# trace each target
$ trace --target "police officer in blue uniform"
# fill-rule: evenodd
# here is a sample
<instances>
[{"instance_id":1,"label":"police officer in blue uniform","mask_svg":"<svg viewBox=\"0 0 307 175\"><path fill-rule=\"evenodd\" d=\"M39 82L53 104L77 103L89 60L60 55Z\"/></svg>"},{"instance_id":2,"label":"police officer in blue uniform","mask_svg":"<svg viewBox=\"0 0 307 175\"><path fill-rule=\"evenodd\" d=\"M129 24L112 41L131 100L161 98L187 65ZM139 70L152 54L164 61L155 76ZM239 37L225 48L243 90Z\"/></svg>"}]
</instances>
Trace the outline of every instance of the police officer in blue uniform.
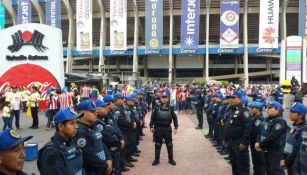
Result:
<instances>
[{"instance_id":1,"label":"police officer in blue uniform","mask_svg":"<svg viewBox=\"0 0 307 175\"><path fill-rule=\"evenodd\" d=\"M221 138L222 140L221 143L224 139L223 140L224 136L224 124L225 118L227 114L229 107L228 98L227 100L226 96L222 96L222 102L221 106L222 106L218 113L218 117L219 125L221 133ZM226 147L223 145L222 144L222 149L219 149L218 152L222 155L226 155L228 154L227 147Z\"/></svg>"},{"instance_id":2,"label":"police officer in blue uniform","mask_svg":"<svg viewBox=\"0 0 307 175\"><path fill-rule=\"evenodd\" d=\"M254 146L257 141L257 137L260 131L261 125L261 124L264 120L264 118L262 113L263 105L264 107L263 103L257 102L253 102L250 107L251 109L252 118L251 121L250 140L250 146L252 161L253 165L254 175L264 175L265 173L265 165L264 154L265 153L256 151Z\"/></svg>"},{"instance_id":3,"label":"police officer in blue uniform","mask_svg":"<svg viewBox=\"0 0 307 175\"><path fill-rule=\"evenodd\" d=\"M155 159L152 164L154 166L160 163L160 153L162 145L162 140L164 139L165 141L168 153L169 163L172 165L176 165L176 163L173 158L173 150L172 133L172 129L171 124L173 121L174 125L174 134L177 134L178 122L177 116L174 110L174 107L170 107L170 103L169 98L170 94L169 91L166 91L162 93L161 98L161 105L156 106L153 110L152 116L151 117L150 126L151 132L155 134Z\"/></svg>"},{"instance_id":4,"label":"police officer in blue uniform","mask_svg":"<svg viewBox=\"0 0 307 175\"><path fill-rule=\"evenodd\" d=\"M209 115L210 115L211 111L209 112L208 110L211 104L212 104L212 100L213 94L211 89L210 88L206 90L205 102L204 106L204 110L206 114L207 122L209 127L209 131L208 134L205 135L206 138L213 138L213 127L212 120Z\"/></svg>"},{"instance_id":5,"label":"police officer in blue uniform","mask_svg":"<svg viewBox=\"0 0 307 175\"><path fill-rule=\"evenodd\" d=\"M86 100L77 105L76 109L81 113L83 113L78 122L78 129L77 134L74 138L74 142L81 148L83 155L83 159L84 163L83 166L85 170L87 175L101 175L110 174L112 171L112 162L111 157L106 147L102 141L102 134L98 130L95 125L97 119L96 112L96 108L95 103L89 100Z\"/></svg>"},{"instance_id":6,"label":"police officer in blue uniform","mask_svg":"<svg viewBox=\"0 0 307 175\"><path fill-rule=\"evenodd\" d=\"M107 106L110 104L100 100L96 100L95 103L96 107L97 117L96 126L101 133L103 137L102 136L102 140L109 150L112 158L113 168L113 174L116 175L121 175L120 154L120 150L124 148L125 144L123 136L121 135L113 125L113 121L110 119L108 119L108 110Z\"/></svg>"},{"instance_id":7,"label":"police officer in blue uniform","mask_svg":"<svg viewBox=\"0 0 307 175\"><path fill-rule=\"evenodd\" d=\"M26 173L22 171L24 164L25 158L26 156L24 150L24 142L25 142L29 140L34 136L29 136L22 138L15 130L9 129L7 129L0 133L0 175L27 175Z\"/></svg>"},{"instance_id":8,"label":"police officer in blue uniform","mask_svg":"<svg viewBox=\"0 0 307 175\"><path fill-rule=\"evenodd\" d=\"M72 143L72 138L76 135L77 131L77 120L83 113L77 114L72 108L66 108L57 112L54 118L55 128L56 126L56 131L54 135L48 143L44 147L39 150L38 157L37 165L40 172L40 174L47 175L85 175L85 172L83 168L83 159L81 150L73 141Z\"/></svg>"},{"instance_id":9,"label":"police officer in blue uniform","mask_svg":"<svg viewBox=\"0 0 307 175\"><path fill-rule=\"evenodd\" d=\"M277 88L272 90L271 95L272 96L273 96L275 101L279 102L280 104L284 104L283 103L284 94L283 91L279 85Z\"/></svg>"},{"instance_id":10,"label":"police officer in blue uniform","mask_svg":"<svg viewBox=\"0 0 307 175\"><path fill-rule=\"evenodd\" d=\"M114 91L114 89L112 85L111 84L107 90L107 95L113 95Z\"/></svg>"},{"instance_id":11,"label":"police officer in blue uniform","mask_svg":"<svg viewBox=\"0 0 307 175\"><path fill-rule=\"evenodd\" d=\"M121 132L124 137L126 145L125 146L124 150L122 150L121 155L121 160L124 164L124 166L129 167L134 167L134 165L130 162L135 161L131 156L129 152L130 146L130 141L128 144L128 134L130 133L134 126L134 124L131 119L131 116L129 115L128 114L124 108L124 96L120 93L116 93L117 94L114 94L115 106L112 110L113 116L113 118L118 121L117 122L119 128Z\"/></svg>"},{"instance_id":12,"label":"police officer in blue uniform","mask_svg":"<svg viewBox=\"0 0 307 175\"><path fill-rule=\"evenodd\" d=\"M279 102L273 101L268 104L267 115L268 116L265 121L261 125L261 130L257 139L257 143L255 145L255 149L258 151L263 151L265 158L265 169L267 175L285 175L284 171L280 167L280 162L283 157L282 153L284 148L284 143L286 135L287 130L287 126L286 122L281 115L283 110L282 106Z\"/></svg>"},{"instance_id":13,"label":"police officer in blue uniform","mask_svg":"<svg viewBox=\"0 0 307 175\"><path fill-rule=\"evenodd\" d=\"M202 129L203 127L203 118L204 102L204 97L205 97L202 91L202 85L198 85L196 91L196 99L195 103L196 109L196 113L198 121L198 126L194 128L196 129Z\"/></svg>"},{"instance_id":14,"label":"police officer in blue uniform","mask_svg":"<svg viewBox=\"0 0 307 175\"><path fill-rule=\"evenodd\" d=\"M221 110L223 106L222 101L223 95L219 93L217 93L213 96L215 97L214 100L213 109L210 115L212 117L213 123L214 136L213 139L214 141L213 146L217 148L218 150L221 149L222 149L222 139L220 129L220 120L218 116L219 111Z\"/></svg>"},{"instance_id":15,"label":"police officer in blue uniform","mask_svg":"<svg viewBox=\"0 0 307 175\"><path fill-rule=\"evenodd\" d=\"M121 131L118 126L117 120L118 119L113 116L115 116L113 112L113 110L116 106L115 104L115 100L113 96L111 95L107 95L103 97L103 101L109 104L107 107L108 109L108 119L111 120L112 120L112 125L116 128L117 132L121 134Z\"/></svg>"},{"instance_id":16,"label":"police officer in blue uniform","mask_svg":"<svg viewBox=\"0 0 307 175\"><path fill-rule=\"evenodd\" d=\"M250 171L250 167L249 152L248 148L250 137L249 139L250 127L250 113L248 109L244 107L240 100L241 96L240 92L235 91L228 97L229 101L230 107L225 120L224 133L225 144L227 145L228 150L231 164L232 168L232 173L235 175L249 175Z\"/></svg>"},{"instance_id":17,"label":"police officer in blue uniform","mask_svg":"<svg viewBox=\"0 0 307 175\"><path fill-rule=\"evenodd\" d=\"M290 120L293 121L293 125L289 132L287 134L285 146L283 152L284 156L283 160L281 160L280 164L281 168L285 169L287 168L288 175L293 175L300 174L299 171L299 155L297 154L299 149L299 144L300 144L298 139L297 136L301 129L306 125L305 118L305 114L307 113L307 109L303 104L299 103L294 103L290 109Z\"/></svg>"}]
</instances>

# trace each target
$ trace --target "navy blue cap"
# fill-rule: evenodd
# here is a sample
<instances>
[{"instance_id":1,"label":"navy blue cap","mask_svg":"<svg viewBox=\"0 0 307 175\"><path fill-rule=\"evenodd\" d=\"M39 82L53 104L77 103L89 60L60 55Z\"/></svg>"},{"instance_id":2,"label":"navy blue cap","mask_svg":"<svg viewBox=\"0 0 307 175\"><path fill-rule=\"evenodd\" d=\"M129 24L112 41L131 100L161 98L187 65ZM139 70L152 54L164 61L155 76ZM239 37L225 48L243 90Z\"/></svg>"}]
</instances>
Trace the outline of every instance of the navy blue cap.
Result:
<instances>
[{"instance_id":1,"label":"navy blue cap","mask_svg":"<svg viewBox=\"0 0 307 175\"><path fill-rule=\"evenodd\" d=\"M7 129L0 133L0 151L5 150L9 150L7 149L13 148L31 139L34 136L29 136L22 138L15 130L9 129Z\"/></svg>"},{"instance_id":2,"label":"navy blue cap","mask_svg":"<svg viewBox=\"0 0 307 175\"><path fill-rule=\"evenodd\" d=\"M239 91L235 90L228 96L227 95L228 99L230 97L236 97L241 98L242 96L242 95Z\"/></svg>"},{"instance_id":3,"label":"navy blue cap","mask_svg":"<svg viewBox=\"0 0 307 175\"><path fill-rule=\"evenodd\" d=\"M204 87L201 85L197 85L196 88L198 89L202 89Z\"/></svg>"},{"instance_id":4,"label":"navy blue cap","mask_svg":"<svg viewBox=\"0 0 307 175\"><path fill-rule=\"evenodd\" d=\"M108 105L110 103L105 102L101 100L97 100L96 99L95 104L97 108L100 107L104 107Z\"/></svg>"},{"instance_id":5,"label":"navy blue cap","mask_svg":"<svg viewBox=\"0 0 307 175\"><path fill-rule=\"evenodd\" d=\"M251 108L255 108L262 109L264 105L263 103L259 102L255 101L257 102L253 102L251 105Z\"/></svg>"},{"instance_id":6,"label":"navy blue cap","mask_svg":"<svg viewBox=\"0 0 307 175\"><path fill-rule=\"evenodd\" d=\"M215 97L222 99L223 99L223 95L219 93L214 94L214 98Z\"/></svg>"},{"instance_id":7,"label":"navy blue cap","mask_svg":"<svg viewBox=\"0 0 307 175\"><path fill-rule=\"evenodd\" d=\"M71 108L67 107L67 108L59 110L55 115L54 120L55 125L56 125L64 121L71 120L78 118L84 114L82 113L78 114Z\"/></svg>"},{"instance_id":8,"label":"navy blue cap","mask_svg":"<svg viewBox=\"0 0 307 175\"><path fill-rule=\"evenodd\" d=\"M133 92L134 94L139 95L140 93L141 92L137 89L136 88Z\"/></svg>"},{"instance_id":9,"label":"navy blue cap","mask_svg":"<svg viewBox=\"0 0 307 175\"><path fill-rule=\"evenodd\" d=\"M136 97L136 94L133 93L127 97L126 100L127 101L134 101L132 100L136 99L137 95Z\"/></svg>"},{"instance_id":10,"label":"navy blue cap","mask_svg":"<svg viewBox=\"0 0 307 175\"><path fill-rule=\"evenodd\" d=\"M242 98L241 96L241 102L244 104L248 104L249 103L249 99L247 97L243 96Z\"/></svg>"},{"instance_id":11,"label":"navy blue cap","mask_svg":"<svg viewBox=\"0 0 307 175\"><path fill-rule=\"evenodd\" d=\"M92 111L96 110L96 106L94 102L89 100L84 100L86 101L83 101L76 106L76 108L78 111L85 110Z\"/></svg>"},{"instance_id":12,"label":"navy blue cap","mask_svg":"<svg viewBox=\"0 0 307 175\"><path fill-rule=\"evenodd\" d=\"M213 92L212 89L208 88L206 91L207 93L212 92Z\"/></svg>"},{"instance_id":13,"label":"navy blue cap","mask_svg":"<svg viewBox=\"0 0 307 175\"><path fill-rule=\"evenodd\" d=\"M307 112L307 107L304 105L300 103L296 102L291 106L290 111L290 112L294 112L306 114Z\"/></svg>"},{"instance_id":14,"label":"navy blue cap","mask_svg":"<svg viewBox=\"0 0 307 175\"><path fill-rule=\"evenodd\" d=\"M118 93L114 94L114 99L116 100L120 99L124 99L124 97L121 93Z\"/></svg>"},{"instance_id":15,"label":"navy blue cap","mask_svg":"<svg viewBox=\"0 0 307 175\"><path fill-rule=\"evenodd\" d=\"M277 109L281 111L283 110L283 109L282 105L278 102L276 101L271 101L273 102L269 102L268 106L269 108L272 107Z\"/></svg>"},{"instance_id":16,"label":"navy blue cap","mask_svg":"<svg viewBox=\"0 0 307 175\"><path fill-rule=\"evenodd\" d=\"M111 102L109 101L113 102L115 101L115 100L112 95L107 95L103 97L103 101L106 102Z\"/></svg>"}]
</instances>

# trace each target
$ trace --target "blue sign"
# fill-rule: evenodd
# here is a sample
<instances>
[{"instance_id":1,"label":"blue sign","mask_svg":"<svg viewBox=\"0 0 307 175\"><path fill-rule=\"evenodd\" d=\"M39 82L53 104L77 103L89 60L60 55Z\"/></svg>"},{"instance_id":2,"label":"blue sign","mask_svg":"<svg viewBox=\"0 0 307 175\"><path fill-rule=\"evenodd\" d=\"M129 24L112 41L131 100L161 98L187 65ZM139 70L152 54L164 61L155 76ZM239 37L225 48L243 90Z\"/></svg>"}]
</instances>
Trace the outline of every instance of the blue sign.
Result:
<instances>
[{"instance_id":1,"label":"blue sign","mask_svg":"<svg viewBox=\"0 0 307 175\"><path fill-rule=\"evenodd\" d=\"M191 52L196 49L198 49L199 39L199 20L200 12L199 14L200 8L200 0L182 0L182 7L181 26L181 48L187 50L192 50Z\"/></svg>"},{"instance_id":2,"label":"blue sign","mask_svg":"<svg viewBox=\"0 0 307 175\"><path fill-rule=\"evenodd\" d=\"M47 0L46 3L46 24L51 26L54 27L61 29L61 0Z\"/></svg>"},{"instance_id":3,"label":"blue sign","mask_svg":"<svg viewBox=\"0 0 307 175\"><path fill-rule=\"evenodd\" d=\"M156 49L154 50L161 49L163 46L163 0L145 0L145 8L146 6L145 13L145 44L147 49Z\"/></svg>"},{"instance_id":4,"label":"blue sign","mask_svg":"<svg viewBox=\"0 0 307 175\"><path fill-rule=\"evenodd\" d=\"M30 0L18 0L18 24L24 24L31 23L32 21L32 5Z\"/></svg>"},{"instance_id":5,"label":"blue sign","mask_svg":"<svg viewBox=\"0 0 307 175\"><path fill-rule=\"evenodd\" d=\"M240 5L240 1L238 0L221 0L220 3L220 48L238 48L239 44L239 23Z\"/></svg>"},{"instance_id":6,"label":"blue sign","mask_svg":"<svg viewBox=\"0 0 307 175\"><path fill-rule=\"evenodd\" d=\"M307 36L307 13L306 9L307 11L306 4L307 6L306 0L299 0L299 22L298 20L299 33L298 31L299 36L303 37L303 38Z\"/></svg>"},{"instance_id":7,"label":"blue sign","mask_svg":"<svg viewBox=\"0 0 307 175\"><path fill-rule=\"evenodd\" d=\"M5 28L5 8L3 4L1 2L0 4L0 30Z\"/></svg>"}]
</instances>

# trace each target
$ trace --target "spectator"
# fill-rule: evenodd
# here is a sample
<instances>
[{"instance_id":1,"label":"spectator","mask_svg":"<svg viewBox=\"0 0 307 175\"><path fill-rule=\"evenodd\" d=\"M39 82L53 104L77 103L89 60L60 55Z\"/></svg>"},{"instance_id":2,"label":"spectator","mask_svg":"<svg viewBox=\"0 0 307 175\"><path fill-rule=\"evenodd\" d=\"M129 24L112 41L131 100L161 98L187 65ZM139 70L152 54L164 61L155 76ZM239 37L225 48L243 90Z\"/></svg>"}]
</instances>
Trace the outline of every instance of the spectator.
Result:
<instances>
[{"instance_id":1,"label":"spectator","mask_svg":"<svg viewBox=\"0 0 307 175\"><path fill-rule=\"evenodd\" d=\"M4 108L3 106L2 117L4 123L3 130L3 131L7 129L8 128L12 128L12 124L11 111L11 107L9 102L4 102Z\"/></svg>"}]
</instances>

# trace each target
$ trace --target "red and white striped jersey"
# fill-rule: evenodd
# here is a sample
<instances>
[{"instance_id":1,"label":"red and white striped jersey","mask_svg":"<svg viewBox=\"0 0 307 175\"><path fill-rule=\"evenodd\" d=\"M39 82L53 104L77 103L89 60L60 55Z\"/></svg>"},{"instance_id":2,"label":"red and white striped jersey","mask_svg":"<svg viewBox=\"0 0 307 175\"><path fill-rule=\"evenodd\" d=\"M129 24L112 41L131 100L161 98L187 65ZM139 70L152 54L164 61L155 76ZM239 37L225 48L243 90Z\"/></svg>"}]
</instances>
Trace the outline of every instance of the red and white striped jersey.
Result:
<instances>
[{"instance_id":1,"label":"red and white striped jersey","mask_svg":"<svg viewBox=\"0 0 307 175\"><path fill-rule=\"evenodd\" d=\"M58 109L58 97L54 95L49 95L48 98L49 108L50 110L54 110Z\"/></svg>"},{"instance_id":2,"label":"red and white striped jersey","mask_svg":"<svg viewBox=\"0 0 307 175\"><path fill-rule=\"evenodd\" d=\"M63 109L69 107L71 102L71 98L68 94L64 93L62 93L58 98L58 99L60 103L60 108Z\"/></svg>"},{"instance_id":3,"label":"red and white striped jersey","mask_svg":"<svg viewBox=\"0 0 307 175\"><path fill-rule=\"evenodd\" d=\"M82 91L81 97L85 97L89 98L90 96L90 88L86 86L84 87L83 87L81 91Z\"/></svg>"},{"instance_id":4,"label":"red and white striped jersey","mask_svg":"<svg viewBox=\"0 0 307 175\"><path fill-rule=\"evenodd\" d=\"M124 97L128 97L129 96L129 92L127 90L123 89L122 88L121 92Z\"/></svg>"}]
</instances>

